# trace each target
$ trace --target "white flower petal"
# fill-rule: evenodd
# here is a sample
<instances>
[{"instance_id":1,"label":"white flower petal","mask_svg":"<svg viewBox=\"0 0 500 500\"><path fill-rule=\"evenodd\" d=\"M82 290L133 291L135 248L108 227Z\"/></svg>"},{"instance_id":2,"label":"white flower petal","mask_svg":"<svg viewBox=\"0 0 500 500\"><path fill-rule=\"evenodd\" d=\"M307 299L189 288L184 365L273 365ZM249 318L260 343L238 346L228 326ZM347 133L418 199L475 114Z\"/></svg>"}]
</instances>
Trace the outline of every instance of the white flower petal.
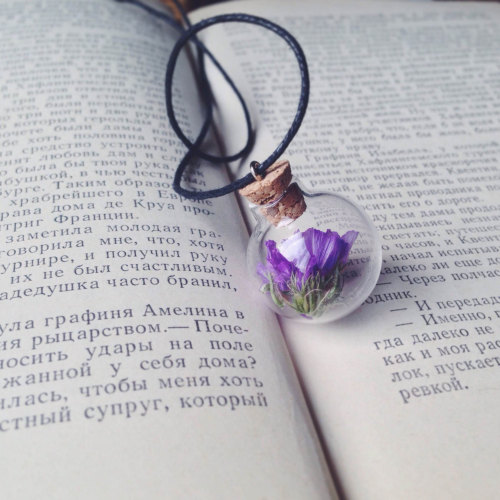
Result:
<instances>
[{"instance_id":1,"label":"white flower petal","mask_svg":"<svg viewBox=\"0 0 500 500\"><path fill-rule=\"evenodd\" d=\"M308 263L310 258L309 252L307 250L304 239L299 230L296 233L281 242L278 247L280 252L289 262L293 262L298 269L302 272L305 272Z\"/></svg>"}]
</instances>

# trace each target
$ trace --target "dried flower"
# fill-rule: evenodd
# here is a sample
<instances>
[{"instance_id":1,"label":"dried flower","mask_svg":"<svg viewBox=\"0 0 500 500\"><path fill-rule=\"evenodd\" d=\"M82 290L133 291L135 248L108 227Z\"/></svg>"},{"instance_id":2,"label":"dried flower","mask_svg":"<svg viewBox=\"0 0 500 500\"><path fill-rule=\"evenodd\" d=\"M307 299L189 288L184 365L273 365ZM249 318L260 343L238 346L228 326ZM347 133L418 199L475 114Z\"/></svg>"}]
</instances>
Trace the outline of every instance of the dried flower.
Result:
<instances>
[{"instance_id":1,"label":"dried flower","mask_svg":"<svg viewBox=\"0 0 500 500\"><path fill-rule=\"evenodd\" d=\"M306 317L320 316L327 305L331 304L339 297L343 283L341 273L347 263L350 250L358 235L358 231L349 231L342 236L335 232L329 230L325 232L311 228L303 232L298 231L288 238L280 242L279 247L274 240L266 240L267 254L266 263L258 265L257 271L263 281L262 291L270 293L274 303L280 307L288 305Z\"/></svg>"}]
</instances>

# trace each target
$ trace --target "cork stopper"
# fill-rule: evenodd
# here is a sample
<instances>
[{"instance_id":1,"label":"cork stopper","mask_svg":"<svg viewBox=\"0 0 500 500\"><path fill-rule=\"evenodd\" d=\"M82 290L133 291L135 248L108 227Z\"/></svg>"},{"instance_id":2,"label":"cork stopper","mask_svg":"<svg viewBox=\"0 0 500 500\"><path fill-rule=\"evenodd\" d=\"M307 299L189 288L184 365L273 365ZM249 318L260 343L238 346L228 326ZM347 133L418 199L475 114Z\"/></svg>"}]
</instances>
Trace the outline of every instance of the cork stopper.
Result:
<instances>
[{"instance_id":1,"label":"cork stopper","mask_svg":"<svg viewBox=\"0 0 500 500\"><path fill-rule=\"evenodd\" d=\"M278 199L275 203L260 208L260 212L273 224L276 226L282 225L290 222L300 217L306 209L306 204L301 191L297 184L293 182L286 190L282 197Z\"/></svg>"},{"instance_id":2,"label":"cork stopper","mask_svg":"<svg viewBox=\"0 0 500 500\"><path fill-rule=\"evenodd\" d=\"M250 184L239 190L239 193L253 203L259 205L264 205L272 202L280 197L284 192L291 181L292 175L290 165L287 160L281 160L271 165L266 171L265 177Z\"/></svg>"},{"instance_id":3,"label":"cork stopper","mask_svg":"<svg viewBox=\"0 0 500 500\"><path fill-rule=\"evenodd\" d=\"M290 165L287 160L281 160L271 165L267 170L264 177L250 184L239 190L239 193L244 196L253 203L259 205L265 205L260 208L260 212L272 223L277 226L293 221L302 215L306 209L306 205L301 191L296 182L289 186L292 177Z\"/></svg>"}]
</instances>

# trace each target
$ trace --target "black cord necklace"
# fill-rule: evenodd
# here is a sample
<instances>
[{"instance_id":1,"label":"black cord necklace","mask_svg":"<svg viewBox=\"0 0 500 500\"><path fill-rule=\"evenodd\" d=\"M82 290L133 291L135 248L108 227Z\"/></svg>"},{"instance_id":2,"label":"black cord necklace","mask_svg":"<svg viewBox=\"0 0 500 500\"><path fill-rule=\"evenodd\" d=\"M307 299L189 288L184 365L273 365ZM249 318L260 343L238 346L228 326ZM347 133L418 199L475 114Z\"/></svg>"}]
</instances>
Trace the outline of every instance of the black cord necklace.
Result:
<instances>
[{"instance_id":1,"label":"black cord necklace","mask_svg":"<svg viewBox=\"0 0 500 500\"><path fill-rule=\"evenodd\" d=\"M187 27L185 29L171 17L136 0L117 0L138 6L158 18L168 23L182 33L172 50L166 71L165 82L165 95L167 115L175 133L188 149L175 172L173 187L176 192L187 198L197 200L222 196L242 188L253 182L255 178L265 176L266 170L281 156L295 136L299 129L306 112L309 98L309 76L306 58L300 44L290 33L280 26L264 18L246 14L228 14L211 17L192 26L180 3L174 0ZM216 58L203 43L196 38L197 33L216 24L231 22L253 24L265 28L283 39L291 49L297 60L301 79L299 102L295 116L289 129L277 147L266 159L259 163L253 161L253 169L251 173L223 187L204 191L196 191L183 188L181 184L185 170L193 159L198 158L213 163L225 163L244 158L249 152L253 144L253 133L250 115L244 99L233 81ZM231 155L219 156L206 153L200 149L212 122L213 116L213 101L212 92L206 74L203 60L204 56L208 57L236 95L244 114L247 137L245 145L241 150ZM201 81L202 95L206 108L206 114L200 131L193 143L188 139L181 129L175 115L172 94L174 72L180 52L188 42L194 43L198 50L198 71Z\"/></svg>"},{"instance_id":2,"label":"black cord necklace","mask_svg":"<svg viewBox=\"0 0 500 500\"><path fill-rule=\"evenodd\" d=\"M175 171L173 187L175 191L186 198L197 200L222 196L237 190L257 206L252 210L258 221L249 241L247 252L247 262L250 274L266 298L267 305L279 314L302 321L332 321L348 314L362 304L377 282L382 262L381 245L374 225L361 208L341 195L330 193L308 193L293 179L288 161L279 159L298 131L305 114L309 98L309 77L305 55L296 39L282 27L266 19L246 14L228 14L211 17L192 26L177 0L173 0L178 7L186 29L168 16L149 7L136 0L124 0L144 9L175 27L181 34L171 53L165 75L165 95L167 114L174 131L188 150ZM274 33L286 42L297 59L301 80L299 102L292 124L280 143L261 163L251 162L251 173L223 187L204 191L189 190L181 186L184 173L191 162L199 158L215 164L230 162L247 156L253 144L252 124L245 100L234 83L217 59L196 36L200 31L220 23L245 23L257 25ZM213 119L214 99L205 70L204 57L209 58L236 96L243 110L247 135L245 146L236 153L224 156L212 155L202 150L202 145ZM175 115L172 92L174 72L180 52L189 41L197 47L198 69L202 98L206 108L205 116L200 132L193 142L183 133ZM350 261L351 247L355 258Z\"/></svg>"}]
</instances>

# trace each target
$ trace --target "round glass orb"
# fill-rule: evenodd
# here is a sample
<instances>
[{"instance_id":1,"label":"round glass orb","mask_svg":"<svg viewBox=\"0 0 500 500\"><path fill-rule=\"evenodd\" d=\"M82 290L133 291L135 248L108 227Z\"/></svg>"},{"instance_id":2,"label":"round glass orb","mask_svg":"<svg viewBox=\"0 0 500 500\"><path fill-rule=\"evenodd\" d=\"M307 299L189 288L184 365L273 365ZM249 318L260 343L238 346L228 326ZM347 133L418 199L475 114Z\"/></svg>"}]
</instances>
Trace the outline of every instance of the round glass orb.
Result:
<instances>
[{"instance_id":1,"label":"round glass orb","mask_svg":"<svg viewBox=\"0 0 500 500\"><path fill-rule=\"evenodd\" d=\"M262 215L262 207L256 206L252 210L257 222L250 239L247 254L247 265L255 287L260 290L263 301L279 315L304 322L323 323L336 320L349 314L361 305L372 291L379 277L382 261L381 243L374 224L361 207L339 194L325 193L309 193L300 188L307 206L305 212L295 220L283 220L276 227Z\"/></svg>"}]
</instances>

